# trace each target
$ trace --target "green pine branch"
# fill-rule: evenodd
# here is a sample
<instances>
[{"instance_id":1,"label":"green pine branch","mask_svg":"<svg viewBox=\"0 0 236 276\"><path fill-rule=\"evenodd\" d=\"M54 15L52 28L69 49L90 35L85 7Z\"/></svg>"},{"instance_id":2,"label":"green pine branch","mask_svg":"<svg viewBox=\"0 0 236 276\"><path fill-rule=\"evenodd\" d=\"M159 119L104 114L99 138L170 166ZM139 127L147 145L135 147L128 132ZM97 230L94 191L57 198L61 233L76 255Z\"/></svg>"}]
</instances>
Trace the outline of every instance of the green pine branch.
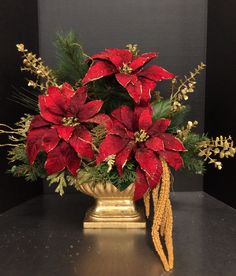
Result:
<instances>
[{"instance_id":1,"label":"green pine branch","mask_svg":"<svg viewBox=\"0 0 236 276\"><path fill-rule=\"evenodd\" d=\"M55 43L57 58L57 65L54 71L56 78L60 84L64 82L68 82L73 86L80 82L88 70L88 66L86 60L88 57L84 52L76 36L73 32L69 32L68 34L58 33L56 37Z\"/></svg>"},{"instance_id":2,"label":"green pine branch","mask_svg":"<svg viewBox=\"0 0 236 276\"><path fill-rule=\"evenodd\" d=\"M184 146L186 149L186 151L181 153L184 163L184 169L188 169L187 170L197 174L204 174L205 170L205 164L204 160L200 157L198 155L199 151L198 144L203 141L207 139L207 135L201 135L194 133L189 133L189 134L185 139L183 142Z\"/></svg>"}]
</instances>

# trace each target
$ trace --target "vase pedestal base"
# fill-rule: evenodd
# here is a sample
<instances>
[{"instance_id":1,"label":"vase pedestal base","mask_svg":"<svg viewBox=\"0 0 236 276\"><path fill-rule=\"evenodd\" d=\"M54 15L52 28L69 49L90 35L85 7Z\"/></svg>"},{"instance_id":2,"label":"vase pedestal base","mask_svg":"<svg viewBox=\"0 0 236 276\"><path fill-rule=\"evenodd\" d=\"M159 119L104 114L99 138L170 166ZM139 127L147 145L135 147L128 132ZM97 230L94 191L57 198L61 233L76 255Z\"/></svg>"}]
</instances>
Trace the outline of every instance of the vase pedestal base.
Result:
<instances>
[{"instance_id":1,"label":"vase pedestal base","mask_svg":"<svg viewBox=\"0 0 236 276\"><path fill-rule=\"evenodd\" d=\"M84 229L99 228L146 228L146 223L145 219L144 214L141 208L137 208L134 203L133 200L120 198L122 199L109 199L97 199L95 205L88 210L85 217L83 225Z\"/></svg>"}]
</instances>

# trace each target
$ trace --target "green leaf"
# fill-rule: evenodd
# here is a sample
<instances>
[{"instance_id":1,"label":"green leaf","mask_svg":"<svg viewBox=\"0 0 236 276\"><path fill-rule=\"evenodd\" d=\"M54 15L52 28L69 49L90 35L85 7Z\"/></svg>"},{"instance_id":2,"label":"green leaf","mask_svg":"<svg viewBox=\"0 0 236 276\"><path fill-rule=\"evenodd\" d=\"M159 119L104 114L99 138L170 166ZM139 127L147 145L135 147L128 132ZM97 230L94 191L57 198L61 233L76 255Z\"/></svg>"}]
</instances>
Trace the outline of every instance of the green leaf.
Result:
<instances>
[{"instance_id":1,"label":"green leaf","mask_svg":"<svg viewBox=\"0 0 236 276\"><path fill-rule=\"evenodd\" d=\"M164 118L169 117L171 107L171 103L170 99L166 99L156 102L152 103L153 111L153 119L156 120L160 118Z\"/></svg>"},{"instance_id":2,"label":"green leaf","mask_svg":"<svg viewBox=\"0 0 236 276\"><path fill-rule=\"evenodd\" d=\"M171 118L171 123L169 127L168 126L168 131L174 133L176 132L177 128L181 128L180 127L185 125L187 121L187 115L188 115L190 111L190 107L188 106L184 106L186 107L177 112L173 113L173 114Z\"/></svg>"}]
</instances>

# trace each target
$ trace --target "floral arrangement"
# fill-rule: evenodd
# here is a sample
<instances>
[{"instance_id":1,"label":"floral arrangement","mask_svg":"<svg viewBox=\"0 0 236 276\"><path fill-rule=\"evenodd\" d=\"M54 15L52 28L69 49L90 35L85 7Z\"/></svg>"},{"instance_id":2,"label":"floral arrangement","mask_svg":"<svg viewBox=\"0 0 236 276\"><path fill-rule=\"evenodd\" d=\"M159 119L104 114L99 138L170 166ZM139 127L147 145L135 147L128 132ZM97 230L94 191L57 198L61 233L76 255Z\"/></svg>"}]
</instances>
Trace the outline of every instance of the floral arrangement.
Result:
<instances>
[{"instance_id":1,"label":"floral arrangement","mask_svg":"<svg viewBox=\"0 0 236 276\"><path fill-rule=\"evenodd\" d=\"M21 70L31 74L34 78L28 79L28 86L35 91L16 96L19 103L31 109L31 114L25 114L14 127L0 123L0 133L9 134L9 143L0 146L9 146L8 157L11 165L10 172L15 176L23 176L28 180L35 180L39 177L47 179L49 185L56 185L56 192L63 196L65 187L72 185L78 189L78 185L89 182L96 184L110 182L122 191L131 184L135 184L134 200L144 198L147 217L150 212L150 199L152 194L154 210L152 233L153 242L165 269L169 272L173 267L173 248L172 235L173 219L169 194L171 179L171 167L175 170L184 169L199 174L204 173L206 163L211 163L218 169L223 168L220 159L234 156L236 150L231 137L208 138L205 134L201 135L193 132L193 128L197 126L197 121L186 121L189 108L185 103L195 88L197 76L206 66L202 63L182 80L158 65L145 66L152 60L158 57L156 52L140 53L137 46L129 44L126 49L108 49L90 57L85 54L73 33L67 35L59 34L56 41L58 57L58 64L55 70L50 69L34 54L28 51L23 44L17 44L18 51L22 54L23 62ZM156 89L157 82L168 79L170 86L170 96L164 99Z\"/></svg>"}]
</instances>

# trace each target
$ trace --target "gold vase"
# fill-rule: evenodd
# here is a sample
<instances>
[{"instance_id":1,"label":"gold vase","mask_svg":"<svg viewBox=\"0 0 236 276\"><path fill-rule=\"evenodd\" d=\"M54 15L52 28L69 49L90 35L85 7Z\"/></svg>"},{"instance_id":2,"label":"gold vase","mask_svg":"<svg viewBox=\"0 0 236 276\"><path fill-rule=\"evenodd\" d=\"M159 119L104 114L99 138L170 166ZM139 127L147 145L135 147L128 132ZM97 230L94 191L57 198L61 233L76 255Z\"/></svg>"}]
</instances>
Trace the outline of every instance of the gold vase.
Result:
<instances>
[{"instance_id":1,"label":"gold vase","mask_svg":"<svg viewBox=\"0 0 236 276\"><path fill-rule=\"evenodd\" d=\"M80 191L86 194L95 198L95 203L86 213L83 225L84 228L145 228L146 226L145 218L142 209L137 207L133 201L134 185L132 184L125 189L124 191L120 192L113 184L109 183L104 184L100 183L94 185L91 183L85 183L77 186Z\"/></svg>"}]
</instances>

